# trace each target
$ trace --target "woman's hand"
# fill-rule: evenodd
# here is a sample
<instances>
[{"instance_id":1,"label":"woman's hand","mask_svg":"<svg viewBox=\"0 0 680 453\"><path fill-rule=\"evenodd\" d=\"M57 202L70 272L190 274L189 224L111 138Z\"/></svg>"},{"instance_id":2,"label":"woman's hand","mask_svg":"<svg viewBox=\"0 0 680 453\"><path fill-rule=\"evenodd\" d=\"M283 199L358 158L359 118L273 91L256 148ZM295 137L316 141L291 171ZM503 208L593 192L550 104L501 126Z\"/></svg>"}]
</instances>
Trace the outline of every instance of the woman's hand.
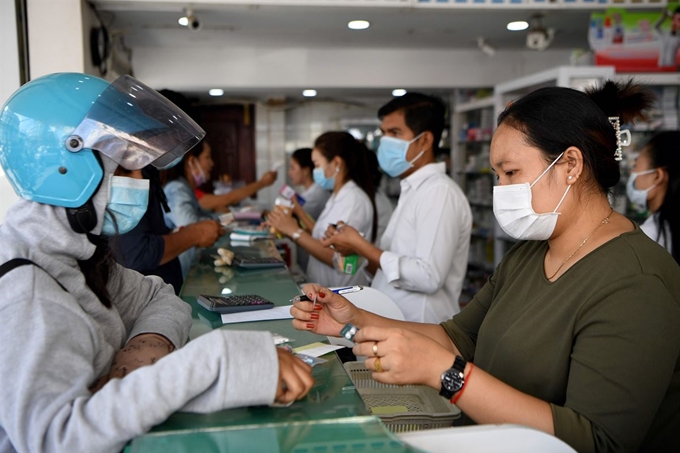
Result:
<instances>
[{"instance_id":1,"label":"woman's hand","mask_svg":"<svg viewBox=\"0 0 680 453\"><path fill-rule=\"evenodd\" d=\"M356 229L342 222L338 222L337 227L330 225L324 234L324 236L321 240L322 245L326 247L331 247L339 253L344 256L355 254L359 244L365 240Z\"/></svg>"},{"instance_id":2,"label":"woman's hand","mask_svg":"<svg viewBox=\"0 0 680 453\"><path fill-rule=\"evenodd\" d=\"M294 327L299 330L307 330L321 335L340 336L340 331L348 322L357 325L362 311L355 306L345 298L332 292L328 289L315 284L305 285L303 292L312 301L296 301L290 311L294 318L292 322ZM316 296L316 303L313 302Z\"/></svg>"},{"instance_id":3,"label":"woman's hand","mask_svg":"<svg viewBox=\"0 0 680 453\"><path fill-rule=\"evenodd\" d=\"M287 215L280 211L275 209L274 211L270 212L266 219L266 224L274 228L281 233L287 236L292 236L299 228L297 221L291 216Z\"/></svg>"},{"instance_id":4,"label":"woman's hand","mask_svg":"<svg viewBox=\"0 0 680 453\"><path fill-rule=\"evenodd\" d=\"M297 215L299 217L305 216L307 215L303 208L303 207L298 203L297 195L292 197L290 201L293 203L293 213Z\"/></svg>"},{"instance_id":5,"label":"woman's hand","mask_svg":"<svg viewBox=\"0 0 680 453\"><path fill-rule=\"evenodd\" d=\"M314 380L311 374L312 368L301 360L281 348L277 348L277 352L279 363L279 380L277 388L277 392L275 400L279 403L290 403L296 400L302 399L310 390L314 384Z\"/></svg>"},{"instance_id":6,"label":"woman's hand","mask_svg":"<svg viewBox=\"0 0 680 453\"><path fill-rule=\"evenodd\" d=\"M354 355L370 357L365 362L367 368L374 371L372 375L375 380L382 383L402 385L411 384L424 384L439 390L441 386L441 374L452 366L455 359L455 355L430 338L416 332L401 328L382 328L369 326L359 330L354 339L356 345L353 349ZM379 367L375 362L379 357Z\"/></svg>"}]
</instances>

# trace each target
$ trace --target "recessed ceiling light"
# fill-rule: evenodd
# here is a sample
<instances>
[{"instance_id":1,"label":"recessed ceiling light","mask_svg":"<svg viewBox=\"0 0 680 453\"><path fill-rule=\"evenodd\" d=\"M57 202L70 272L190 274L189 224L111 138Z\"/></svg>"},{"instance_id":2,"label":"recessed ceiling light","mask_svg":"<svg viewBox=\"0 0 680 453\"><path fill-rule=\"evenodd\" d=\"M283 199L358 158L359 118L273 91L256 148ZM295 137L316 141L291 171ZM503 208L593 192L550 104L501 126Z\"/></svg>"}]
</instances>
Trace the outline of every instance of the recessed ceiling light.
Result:
<instances>
[{"instance_id":1,"label":"recessed ceiling light","mask_svg":"<svg viewBox=\"0 0 680 453\"><path fill-rule=\"evenodd\" d=\"M395 97L400 97L406 94L408 92L404 89L395 89L392 91L392 95Z\"/></svg>"},{"instance_id":2,"label":"recessed ceiling light","mask_svg":"<svg viewBox=\"0 0 680 453\"><path fill-rule=\"evenodd\" d=\"M178 20L179 25L184 26L188 26L189 22L188 18L186 17L180 17Z\"/></svg>"},{"instance_id":3,"label":"recessed ceiling light","mask_svg":"<svg viewBox=\"0 0 680 453\"><path fill-rule=\"evenodd\" d=\"M225 90L216 88L214 89L210 89L209 91L209 95L217 97L222 96L224 95L224 91Z\"/></svg>"},{"instance_id":4,"label":"recessed ceiling light","mask_svg":"<svg viewBox=\"0 0 680 453\"><path fill-rule=\"evenodd\" d=\"M317 91L312 89L306 89L308 90L304 90L302 94L306 97L314 97L317 95Z\"/></svg>"},{"instance_id":5,"label":"recessed ceiling light","mask_svg":"<svg viewBox=\"0 0 680 453\"><path fill-rule=\"evenodd\" d=\"M514 21L507 24L507 30L512 31L519 31L526 30L529 26L528 22L524 21Z\"/></svg>"},{"instance_id":6,"label":"recessed ceiling light","mask_svg":"<svg viewBox=\"0 0 680 453\"><path fill-rule=\"evenodd\" d=\"M348 28L355 30L362 30L366 29L370 27L370 23L368 21L364 20L353 20L348 23Z\"/></svg>"}]
</instances>

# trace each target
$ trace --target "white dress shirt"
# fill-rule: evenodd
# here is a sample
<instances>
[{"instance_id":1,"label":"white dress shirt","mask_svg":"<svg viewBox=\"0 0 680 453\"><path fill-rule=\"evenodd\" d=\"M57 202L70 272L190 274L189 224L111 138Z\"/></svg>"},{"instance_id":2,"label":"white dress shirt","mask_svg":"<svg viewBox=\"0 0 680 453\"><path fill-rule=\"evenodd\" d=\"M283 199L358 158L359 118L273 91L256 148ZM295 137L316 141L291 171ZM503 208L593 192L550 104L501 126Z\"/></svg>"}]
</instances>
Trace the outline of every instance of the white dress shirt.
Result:
<instances>
[{"instance_id":1,"label":"white dress shirt","mask_svg":"<svg viewBox=\"0 0 680 453\"><path fill-rule=\"evenodd\" d=\"M380 242L380 247L383 251L380 260L380 268L377 272L371 286L389 296L401 309L407 321L437 323L447 320L460 311L459 298L467 267L472 218L468 200L458 185L445 174L445 163L433 163L425 166L401 181L401 193L396 209Z\"/></svg>"},{"instance_id":2,"label":"white dress shirt","mask_svg":"<svg viewBox=\"0 0 680 453\"><path fill-rule=\"evenodd\" d=\"M670 253L672 253L672 238L670 228L668 224L665 225L665 235L659 235L658 221L658 212L649 216L646 220L640 227L645 234L664 248Z\"/></svg>"},{"instance_id":3,"label":"white dress shirt","mask_svg":"<svg viewBox=\"0 0 680 453\"><path fill-rule=\"evenodd\" d=\"M367 238L370 238L373 220L373 208L368 195L350 179L336 194L331 195L324 209L317 220L311 236L316 239L322 239L329 224L335 224L342 221L353 227ZM340 286L366 285L368 281L366 275L360 270L354 275L342 273L320 261L310 254L307 269L308 282L317 283L327 287Z\"/></svg>"},{"instance_id":4,"label":"white dress shirt","mask_svg":"<svg viewBox=\"0 0 680 453\"><path fill-rule=\"evenodd\" d=\"M378 230L375 243L379 244L390 220L394 209L391 201L379 188L375 194L375 201L378 218Z\"/></svg>"},{"instance_id":5,"label":"white dress shirt","mask_svg":"<svg viewBox=\"0 0 680 453\"><path fill-rule=\"evenodd\" d=\"M311 185L299 195L306 200L303 207L304 211L311 216L314 220L318 219L332 193L322 188L315 183ZM307 269L310 254L306 250L301 247L297 247L297 262L301 269L303 270Z\"/></svg>"}]
</instances>

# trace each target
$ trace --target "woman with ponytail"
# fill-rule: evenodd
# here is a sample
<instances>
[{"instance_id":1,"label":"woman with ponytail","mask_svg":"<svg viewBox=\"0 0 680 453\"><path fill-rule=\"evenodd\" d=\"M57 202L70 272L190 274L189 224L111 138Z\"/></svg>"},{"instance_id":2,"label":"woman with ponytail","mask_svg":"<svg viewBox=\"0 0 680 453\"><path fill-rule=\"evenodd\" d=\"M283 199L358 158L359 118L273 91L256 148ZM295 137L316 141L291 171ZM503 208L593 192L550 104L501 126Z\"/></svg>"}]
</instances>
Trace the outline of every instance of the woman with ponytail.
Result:
<instances>
[{"instance_id":1,"label":"woman with ponytail","mask_svg":"<svg viewBox=\"0 0 680 453\"><path fill-rule=\"evenodd\" d=\"M680 131L666 131L654 135L645 146L637 160L628 181L627 188L628 197L636 210L640 212L648 211L651 215L641 226L642 230L652 239L668 250L672 255L676 262L680 263Z\"/></svg>"},{"instance_id":2,"label":"woman with ponytail","mask_svg":"<svg viewBox=\"0 0 680 453\"><path fill-rule=\"evenodd\" d=\"M359 328L354 354L368 357L366 365L377 381L393 384L422 384L432 386L464 412L464 422L489 424L508 423L525 425L554 435L581 452L680 451L680 266L633 222L612 210L607 195L620 178L618 162L618 125L634 121L650 104L650 95L634 84L609 83L585 93L567 88L542 88L515 101L500 115L491 146L490 163L499 180L493 195L494 213L502 230L519 241L504 258L486 284L461 312L442 324L419 324L390 320L359 309L343 298L321 287L307 286L304 292L323 307L315 311L309 302L297 302L291 311L295 328L336 337L347 322Z\"/></svg>"},{"instance_id":3,"label":"woman with ponytail","mask_svg":"<svg viewBox=\"0 0 680 453\"><path fill-rule=\"evenodd\" d=\"M352 226L373 242L377 237L377 218L375 202L375 189L367 158L369 150L348 132L325 132L315 142L311 157L315 166L313 177L316 184L332 193L317 221L306 215L299 215L303 228L299 227L296 220L278 211L270 213L266 222L283 234L292 238L301 247L310 254L307 270L307 280L328 286L366 285L368 281L364 273L353 268L354 274L341 272L335 268L333 250L323 246L320 240L329 224L335 224L341 221ZM296 206L296 213L301 213L300 208Z\"/></svg>"}]
</instances>

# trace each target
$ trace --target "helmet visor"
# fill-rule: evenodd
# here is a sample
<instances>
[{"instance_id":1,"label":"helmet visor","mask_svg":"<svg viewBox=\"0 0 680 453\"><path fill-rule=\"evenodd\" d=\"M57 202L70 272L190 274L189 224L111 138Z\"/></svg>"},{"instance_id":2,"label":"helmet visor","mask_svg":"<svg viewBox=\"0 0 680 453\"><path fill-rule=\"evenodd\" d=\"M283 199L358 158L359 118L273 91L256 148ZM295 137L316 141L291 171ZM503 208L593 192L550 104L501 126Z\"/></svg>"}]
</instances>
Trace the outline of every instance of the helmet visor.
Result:
<instances>
[{"instance_id":1,"label":"helmet visor","mask_svg":"<svg viewBox=\"0 0 680 453\"><path fill-rule=\"evenodd\" d=\"M120 77L102 92L85 117L67 140L67 148L74 152L83 148L97 150L128 170L139 170L150 164L161 168L182 156L205 136L205 131L179 108L159 93L130 76L125 75Z\"/></svg>"}]
</instances>

